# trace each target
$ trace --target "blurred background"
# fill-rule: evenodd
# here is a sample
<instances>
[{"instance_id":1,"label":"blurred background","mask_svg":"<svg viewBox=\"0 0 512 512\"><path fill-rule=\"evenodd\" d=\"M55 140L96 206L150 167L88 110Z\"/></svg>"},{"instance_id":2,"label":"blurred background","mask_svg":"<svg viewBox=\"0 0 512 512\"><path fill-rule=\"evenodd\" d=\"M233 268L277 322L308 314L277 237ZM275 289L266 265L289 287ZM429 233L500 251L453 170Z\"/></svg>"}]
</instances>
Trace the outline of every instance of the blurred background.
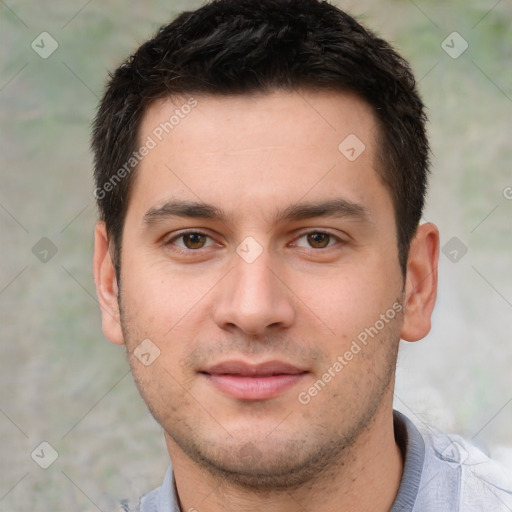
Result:
<instances>
[{"instance_id":1,"label":"blurred background","mask_svg":"<svg viewBox=\"0 0 512 512\"><path fill-rule=\"evenodd\" d=\"M160 428L149 415L130 377L124 350L107 342L102 335L91 267L95 214L89 146L90 125L109 71L178 12L200 6L202 1L76 0L64 2L0 0L0 316L1 339L0 374L0 511L112 510L119 499L135 497L160 484L169 461ZM429 112L433 171L425 219L435 222L441 230L440 291L431 334L423 341L400 347L395 405L424 429L426 424L460 433L512 467L512 176L511 164L512 108L512 5L509 0L429 1L395 0L335 1L392 43L410 61Z\"/></svg>"}]
</instances>

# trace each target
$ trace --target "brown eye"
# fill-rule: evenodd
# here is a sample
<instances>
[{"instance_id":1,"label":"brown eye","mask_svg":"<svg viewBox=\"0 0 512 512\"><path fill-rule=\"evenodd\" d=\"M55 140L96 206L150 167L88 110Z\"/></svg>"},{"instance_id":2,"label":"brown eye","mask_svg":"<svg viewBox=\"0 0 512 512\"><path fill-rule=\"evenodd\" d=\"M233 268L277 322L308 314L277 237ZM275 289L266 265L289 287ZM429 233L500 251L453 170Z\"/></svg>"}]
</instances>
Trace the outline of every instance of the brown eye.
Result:
<instances>
[{"instance_id":1,"label":"brown eye","mask_svg":"<svg viewBox=\"0 0 512 512\"><path fill-rule=\"evenodd\" d=\"M188 233L181 236L184 246L189 249L199 249L204 247L206 243L208 237L200 233Z\"/></svg>"},{"instance_id":2,"label":"brown eye","mask_svg":"<svg viewBox=\"0 0 512 512\"><path fill-rule=\"evenodd\" d=\"M310 246L314 248L324 248L328 246L331 238L329 234L317 232L318 233L311 233L307 235L307 240Z\"/></svg>"}]
</instances>

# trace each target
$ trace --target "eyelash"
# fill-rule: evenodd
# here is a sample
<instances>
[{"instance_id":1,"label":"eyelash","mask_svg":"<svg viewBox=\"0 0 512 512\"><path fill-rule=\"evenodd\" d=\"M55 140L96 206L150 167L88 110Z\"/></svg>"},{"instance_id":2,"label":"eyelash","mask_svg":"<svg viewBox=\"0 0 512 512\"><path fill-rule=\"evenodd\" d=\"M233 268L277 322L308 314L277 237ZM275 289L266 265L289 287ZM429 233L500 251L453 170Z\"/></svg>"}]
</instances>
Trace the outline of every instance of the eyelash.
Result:
<instances>
[{"instance_id":1,"label":"eyelash","mask_svg":"<svg viewBox=\"0 0 512 512\"><path fill-rule=\"evenodd\" d=\"M169 239L163 244L166 246L173 246L173 250L174 250L183 254L189 254L194 252L198 252L211 246L203 247L196 249L184 248L177 246L174 242L190 234L194 234L206 237L213 241L213 238L208 234L202 231L196 230L190 230L186 231L183 231ZM325 250L340 243L345 243L342 239L328 231L320 230L314 230L303 233L294 239L293 244L296 244L297 241L309 235L318 234L329 236L329 244L325 247L319 248L309 247L308 249L316 252L318 251ZM335 243L331 244L332 239Z\"/></svg>"}]
</instances>

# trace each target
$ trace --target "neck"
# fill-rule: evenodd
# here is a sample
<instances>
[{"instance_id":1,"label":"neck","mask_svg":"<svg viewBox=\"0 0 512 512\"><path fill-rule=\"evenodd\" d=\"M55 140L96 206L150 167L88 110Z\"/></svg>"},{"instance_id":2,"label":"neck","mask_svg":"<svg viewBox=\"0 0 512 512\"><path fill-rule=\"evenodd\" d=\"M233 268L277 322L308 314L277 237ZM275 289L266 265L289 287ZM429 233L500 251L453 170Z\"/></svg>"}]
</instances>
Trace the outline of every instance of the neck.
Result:
<instances>
[{"instance_id":1,"label":"neck","mask_svg":"<svg viewBox=\"0 0 512 512\"><path fill-rule=\"evenodd\" d=\"M388 403L376 413L369 427L363 431L353 445L346 449L335 466L329 468L316 479L311 481L297 489L269 489L259 490L242 488L225 479L221 479L193 461L166 435L167 447L172 460L175 479L182 511L221 512L248 512L264 510L270 512L295 512L299 510L321 510L325 512L344 510L364 510L368 512L388 512L398 491L403 469L402 455L394 437L392 409Z\"/></svg>"}]
</instances>

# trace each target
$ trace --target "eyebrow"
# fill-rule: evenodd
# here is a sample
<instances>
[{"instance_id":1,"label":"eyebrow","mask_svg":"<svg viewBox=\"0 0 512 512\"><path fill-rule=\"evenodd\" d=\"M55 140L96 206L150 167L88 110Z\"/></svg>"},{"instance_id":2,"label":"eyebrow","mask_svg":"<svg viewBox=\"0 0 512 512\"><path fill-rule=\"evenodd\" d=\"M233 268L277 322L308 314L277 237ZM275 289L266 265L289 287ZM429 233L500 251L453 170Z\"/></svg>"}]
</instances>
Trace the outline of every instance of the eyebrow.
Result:
<instances>
[{"instance_id":1,"label":"eyebrow","mask_svg":"<svg viewBox=\"0 0 512 512\"><path fill-rule=\"evenodd\" d=\"M167 202L161 206L150 208L145 214L143 220L144 224L150 225L173 217L181 217L198 218L219 220L225 222L227 217L220 209L208 204L200 202L173 200Z\"/></svg>"},{"instance_id":2,"label":"eyebrow","mask_svg":"<svg viewBox=\"0 0 512 512\"><path fill-rule=\"evenodd\" d=\"M368 221L370 218L370 212L365 206L342 198L308 203L300 203L290 206L281 212L277 212L274 216L274 221L278 222L282 220L302 220L310 218L323 217L331 217L340 218L347 217L362 221Z\"/></svg>"},{"instance_id":3,"label":"eyebrow","mask_svg":"<svg viewBox=\"0 0 512 512\"><path fill-rule=\"evenodd\" d=\"M370 221L370 212L365 206L342 198L330 200L295 204L272 214L271 219L276 223L284 221L296 221L319 217L329 217L342 218L346 217L361 221ZM151 208L144 214L143 223L147 225L151 225L170 218L177 217L196 218L217 220L226 223L229 216L223 210L207 203L191 201L171 200L160 206Z\"/></svg>"}]
</instances>

